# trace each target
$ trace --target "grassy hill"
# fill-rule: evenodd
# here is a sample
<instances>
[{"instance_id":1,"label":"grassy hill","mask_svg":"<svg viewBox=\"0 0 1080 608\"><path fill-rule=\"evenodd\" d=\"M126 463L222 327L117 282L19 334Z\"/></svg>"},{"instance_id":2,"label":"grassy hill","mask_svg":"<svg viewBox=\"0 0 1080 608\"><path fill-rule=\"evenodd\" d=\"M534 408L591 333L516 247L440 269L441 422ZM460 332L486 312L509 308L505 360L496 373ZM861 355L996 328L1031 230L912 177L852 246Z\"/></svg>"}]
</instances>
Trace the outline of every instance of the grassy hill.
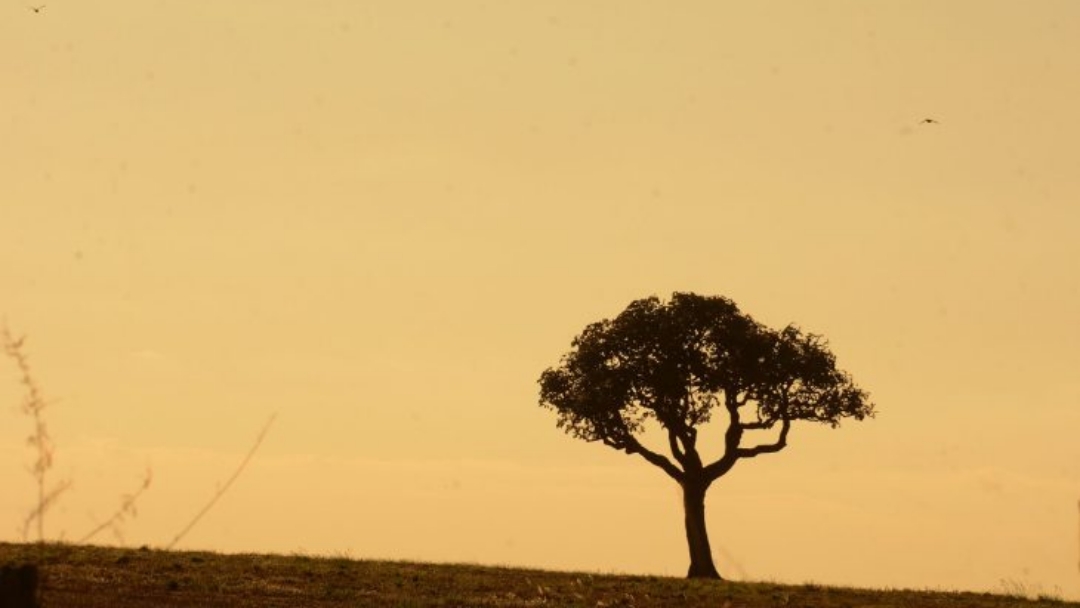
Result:
<instances>
[{"instance_id":1,"label":"grassy hill","mask_svg":"<svg viewBox=\"0 0 1080 608\"><path fill-rule=\"evenodd\" d=\"M470 565L444 565L276 555L224 555L206 552L175 552L52 544L43 546L0 543L0 565L38 563L43 576L42 606L70 608L228 607L446 607L455 606L518 607L533 606L759 608L782 606L814 608L891 607L980 608L1026 606L1080 606L1049 598L1031 600L1005 595L837 588L814 585L793 586L762 583L735 583L646 576L622 576L528 570Z\"/></svg>"}]
</instances>

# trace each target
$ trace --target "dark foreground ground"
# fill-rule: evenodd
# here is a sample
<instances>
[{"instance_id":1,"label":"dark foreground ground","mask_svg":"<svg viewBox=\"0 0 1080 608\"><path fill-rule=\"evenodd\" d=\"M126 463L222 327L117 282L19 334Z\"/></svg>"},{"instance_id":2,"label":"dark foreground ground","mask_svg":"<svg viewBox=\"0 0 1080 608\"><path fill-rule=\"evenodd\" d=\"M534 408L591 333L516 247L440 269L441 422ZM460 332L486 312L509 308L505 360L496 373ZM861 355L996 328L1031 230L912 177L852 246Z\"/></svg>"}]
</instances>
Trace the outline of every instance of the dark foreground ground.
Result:
<instances>
[{"instance_id":1,"label":"dark foreground ground","mask_svg":"<svg viewBox=\"0 0 1080 608\"><path fill-rule=\"evenodd\" d=\"M0 565L38 563L43 579L42 606L46 608L255 607L474 607L572 606L577 607L660 607L759 608L781 606L815 608L864 607L924 607L960 608L1080 606L1048 598L1029 600L1014 596L982 594L848 589L812 585L788 586L763 583L732 583L657 577L617 576L523 570L469 565L442 565L274 555L225 555L203 552L174 552L65 545L38 546L0 543Z\"/></svg>"}]
</instances>

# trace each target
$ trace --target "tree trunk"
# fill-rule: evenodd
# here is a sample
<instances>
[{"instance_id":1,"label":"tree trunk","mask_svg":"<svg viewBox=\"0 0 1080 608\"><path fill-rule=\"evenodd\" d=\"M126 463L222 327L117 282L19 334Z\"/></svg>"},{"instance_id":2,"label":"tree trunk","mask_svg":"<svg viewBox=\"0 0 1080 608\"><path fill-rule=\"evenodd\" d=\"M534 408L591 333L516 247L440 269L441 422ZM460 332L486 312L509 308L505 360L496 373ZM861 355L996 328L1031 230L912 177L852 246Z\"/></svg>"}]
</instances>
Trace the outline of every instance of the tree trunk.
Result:
<instances>
[{"instance_id":1,"label":"tree trunk","mask_svg":"<svg viewBox=\"0 0 1080 608\"><path fill-rule=\"evenodd\" d=\"M713 562L706 526L704 500L708 484L689 479L682 482L684 499L685 521L686 533L690 556L690 564L688 572L688 578L703 578L722 579Z\"/></svg>"}]
</instances>

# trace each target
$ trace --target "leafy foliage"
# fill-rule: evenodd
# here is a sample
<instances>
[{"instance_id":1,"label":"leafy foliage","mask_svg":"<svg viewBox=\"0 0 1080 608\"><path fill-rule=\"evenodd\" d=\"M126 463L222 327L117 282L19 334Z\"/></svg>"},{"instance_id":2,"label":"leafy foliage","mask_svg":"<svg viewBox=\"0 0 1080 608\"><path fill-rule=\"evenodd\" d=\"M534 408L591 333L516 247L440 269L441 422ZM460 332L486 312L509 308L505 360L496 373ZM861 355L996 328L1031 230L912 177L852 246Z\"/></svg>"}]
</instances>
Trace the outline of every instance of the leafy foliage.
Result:
<instances>
[{"instance_id":1,"label":"leafy foliage","mask_svg":"<svg viewBox=\"0 0 1080 608\"><path fill-rule=\"evenodd\" d=\"M712 479L728 471L736 459L783 449L791 421L806 420L837 426L844 417L862 419L875 413L866 393L855 385L848 374L838 369L824 339L791 325L778 332L766 327L740 311L731 299L676 292L667 303L654 296L634 301L617 317L590 324L572 343L572 348L555 368L549 368L540 376L540 404L558 412L558 426L573 436L588 441L598 441L629 453L638 453L680 480L682 472L703 472ZM723 458L706 468L696 453L697 427L710 421L718 411L730 417ZM651 418L668 431L672 454L681 467L642 446L637 437ZM747 448L739 445L745 430L772 429L779 422L782 427L777 443ZM743 421L743 408L753 410L754 419Z\"/></svg>"}]
</instances>

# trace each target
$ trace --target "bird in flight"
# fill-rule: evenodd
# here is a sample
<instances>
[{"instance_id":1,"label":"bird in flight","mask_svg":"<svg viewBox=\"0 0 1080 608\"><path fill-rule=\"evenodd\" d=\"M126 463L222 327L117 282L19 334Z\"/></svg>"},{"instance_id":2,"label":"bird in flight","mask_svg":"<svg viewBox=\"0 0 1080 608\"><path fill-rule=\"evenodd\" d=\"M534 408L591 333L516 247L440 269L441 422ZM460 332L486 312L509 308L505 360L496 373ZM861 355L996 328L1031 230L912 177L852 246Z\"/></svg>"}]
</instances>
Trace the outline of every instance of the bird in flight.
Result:
<instances>
[{"instance_id":1,"label":"bird in flight","mask_svg":"<svg viewBox=\"0 0 1080 608\"><path fill-rule=\"evenodd\" d=\"M941 123L937 120L932 118L925 118L920 121L920 124L939 124Z\"/></svg>"},{"instance_id":2,"label":"bird in flight","mask_svg":"<svg viewBox=\"0 0 1080 608\"><path fill-rule=\"evenodd\" d=\"M35 13L40 13L44 9L46 5L39 5L37 6L29 6L28 8Z\"/></svg>"}]
</instances>

